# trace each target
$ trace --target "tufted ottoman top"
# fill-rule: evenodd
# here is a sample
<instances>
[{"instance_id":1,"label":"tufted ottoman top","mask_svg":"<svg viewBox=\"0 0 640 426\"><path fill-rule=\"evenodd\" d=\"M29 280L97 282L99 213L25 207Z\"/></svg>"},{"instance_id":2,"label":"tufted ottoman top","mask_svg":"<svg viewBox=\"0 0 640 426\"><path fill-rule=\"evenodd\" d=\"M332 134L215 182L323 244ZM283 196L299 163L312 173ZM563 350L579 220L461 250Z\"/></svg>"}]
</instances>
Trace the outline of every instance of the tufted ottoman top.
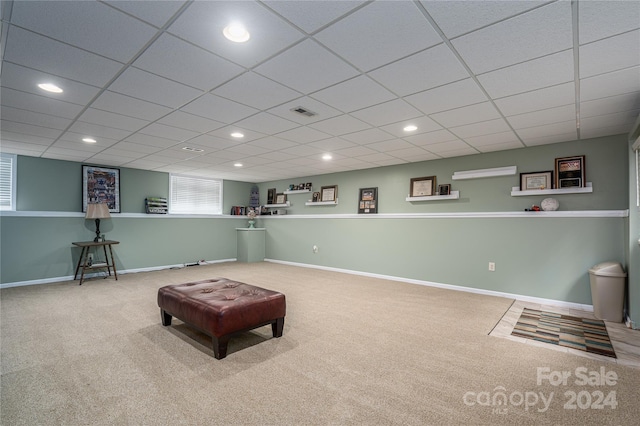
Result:
<instances>
[{"instance_id":1,"label":"tufted ottoman top","mask_svg":"<svg viewBox=\"0 0 640 426\"><path fill-rule=\"evenodd\" d=\"M158 306L185 322L190 323L218 337L253 327L257 324L265 323L285 316L286 306L284 294L224 278L214 278L195 282L172 285L161 287L158 291Z\"/></svg>"}]
</instances>

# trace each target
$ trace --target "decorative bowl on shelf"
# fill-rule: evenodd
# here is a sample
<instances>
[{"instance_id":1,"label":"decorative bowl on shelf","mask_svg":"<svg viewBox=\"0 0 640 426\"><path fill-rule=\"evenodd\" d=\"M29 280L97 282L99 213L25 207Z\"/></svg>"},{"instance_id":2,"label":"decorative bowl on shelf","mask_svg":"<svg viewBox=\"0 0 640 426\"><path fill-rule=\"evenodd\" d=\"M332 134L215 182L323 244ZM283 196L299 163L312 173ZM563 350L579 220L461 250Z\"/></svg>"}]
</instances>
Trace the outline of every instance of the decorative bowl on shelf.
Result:
<instances>
[{"instance_id":1,"label":"decorative bowl on shelf","mask_svg":"<svg viewBox=\"0 0 640 426\"><path fill-rule=\"evenodd\" d=\"M558 210L559 206L559 203L556 199L552 198L547 198L541 201L541 207L543 211L554 211Z\"/></svg>"}]
</instances>

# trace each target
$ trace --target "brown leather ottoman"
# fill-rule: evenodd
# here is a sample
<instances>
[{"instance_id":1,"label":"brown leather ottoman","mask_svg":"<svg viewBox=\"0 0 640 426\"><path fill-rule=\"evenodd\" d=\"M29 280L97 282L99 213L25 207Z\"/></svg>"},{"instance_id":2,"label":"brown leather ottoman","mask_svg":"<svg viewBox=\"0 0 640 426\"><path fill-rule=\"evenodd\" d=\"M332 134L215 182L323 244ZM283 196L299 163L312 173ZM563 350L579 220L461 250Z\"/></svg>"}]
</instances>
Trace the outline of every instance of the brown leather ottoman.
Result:
<instances>
[{"instance_id":1,"label":"brown leather ottoman","mask_svg":"<svg viewBox=\"0 0 640 426\"><path fill-rule=\"evenodd\" d=\"M196 282L172 285L159 288L157 300L161 311L162 324L169 327L173 316L211 336L215 358L220 360L226 356L228 342L232 334L238 333L271 324L273 337L282 337L286 306L284 294L224 278L216 278Z\"/></svg>"}]
</instances>

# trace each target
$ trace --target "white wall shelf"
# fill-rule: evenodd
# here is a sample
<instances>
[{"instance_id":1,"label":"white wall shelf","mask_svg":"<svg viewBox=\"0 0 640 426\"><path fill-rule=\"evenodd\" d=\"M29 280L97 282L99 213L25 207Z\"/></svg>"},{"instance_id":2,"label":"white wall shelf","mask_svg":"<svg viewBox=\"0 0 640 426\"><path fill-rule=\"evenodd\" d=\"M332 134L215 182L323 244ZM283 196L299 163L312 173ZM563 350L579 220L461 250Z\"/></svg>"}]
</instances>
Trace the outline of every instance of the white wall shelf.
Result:
<instances>
[{"instance_id":1,"label":"white wall shelf","mask_svg":"<svg viewBox=\"0 0 640 426\"><path fill-rule=\"evenodd\" d=\"M589 193L593 192L592 182L587 182L585 187L571 188L550 189L536 190L527 190L521 191L519 187L513 187L511 192L511 196L527 196L550 195L572 194Z\"/></svg>"},{"instance_id":2,"label":"white wall shelf","mask_svg":"<svg viewBox=\"0 0 640 426\"><path fill-rule=\"evenodd\" d=\"M310 202L306 202L305 205L308 206L312 206L331 205L336 205L338 204L338 200L334 201L324 201Z\"/></svg>"},{"instance_id":3,"label":"white wall shelf","mask_svg":"<svg viewBox=\"0 0 640 426\"><path fill-rule=\"evenodd\" d=\"M269 208L287 208L291 206L290 202L288 200L286 203L276 204L268 204L264 205L264 207Z\"/></svg>"},{"instance_id":4,"label":"white wall shelf","mask_svg":"<svg viewBox=\"0 0 640 426\"><path fill-rule=\"evenodd\" d=\"M484 169L461 171L455 171L452 177L452 180L461 180L494 177L502 176L515 175L517 171L517 166L508 166L506 167L500 167L496 168Z\"/></svg>"},{"instance_id":5,"label":"white wall shelf","mask_svg":"<svg viewBox=\"0 0 640 426\"><path fill-rule=\"evenodd\" d=\"M459 199L459 191L451 191L450 195L437 195L431 196L409 197L411 196L406 197L406 201L410 202L425 201L431 201L446 200Z\"/></svg>"},{"instance_id":6,"label":"white wall shelf","mask_svg":"<svg viewBox=\"0 0 640 426\"><path fill-rule=\"evenodd\" d=\"M304 189L302 190L286 190L282 193L287 194L295 194L306 193L310 193L311 191L311 189Z\"/></svg>"}]
</instances>

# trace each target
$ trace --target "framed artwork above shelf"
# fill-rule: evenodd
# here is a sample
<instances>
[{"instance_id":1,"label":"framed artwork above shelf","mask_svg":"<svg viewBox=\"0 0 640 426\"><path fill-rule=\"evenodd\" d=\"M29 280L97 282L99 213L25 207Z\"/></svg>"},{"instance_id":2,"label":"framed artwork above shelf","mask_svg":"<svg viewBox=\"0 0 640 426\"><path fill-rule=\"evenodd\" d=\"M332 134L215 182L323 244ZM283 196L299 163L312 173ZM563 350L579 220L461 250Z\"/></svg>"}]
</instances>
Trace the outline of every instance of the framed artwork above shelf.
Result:
<instances>
[{"instance_id":1,"label":"framed artwork above shelf","mask_svg":"<svg viewBox=\"0 0 640 426\"><path fill-rule=\"evenodd\" d=\"M513 187L511 192L511 196L526 196L549 195L574 194L587 193L592 193L593 191L592 182L587 182L585 187L577 187L567 188L553 189L531 190L520 190L520 187Z\"/></svg>"},{"instance_id":2,"label":"framed artwork above shelf","mask_svg":"<svg viewBox=\"0 0 640 426\"><path fill-rule=\"evenodd\" d=\"M450 195L437 195L429 196L409 197L411 196L406 197L406 201L410 202L423 201L431 201L446 200L459 199L459 191L451 191Z\"/></svg>"}]
</instances>

